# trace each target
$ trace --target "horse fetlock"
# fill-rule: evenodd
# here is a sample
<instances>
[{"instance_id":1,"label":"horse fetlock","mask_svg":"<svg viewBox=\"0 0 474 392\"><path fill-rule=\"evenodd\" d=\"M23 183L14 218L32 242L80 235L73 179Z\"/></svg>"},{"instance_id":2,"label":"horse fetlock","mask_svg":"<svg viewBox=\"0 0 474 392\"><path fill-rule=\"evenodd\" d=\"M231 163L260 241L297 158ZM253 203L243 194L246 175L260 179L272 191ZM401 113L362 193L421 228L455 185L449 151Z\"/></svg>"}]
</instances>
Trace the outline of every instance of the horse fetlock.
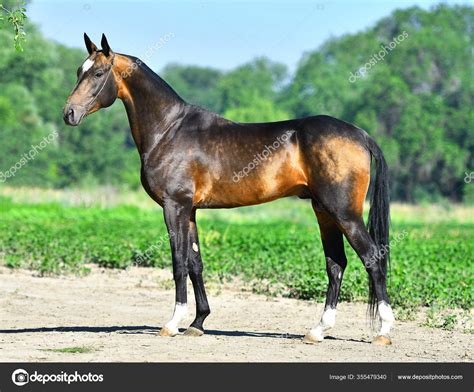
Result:
<instances>
[{"instance_id":1,"label":"horse fetlock","mask_svg":"<svg viewBox=\"0 0 474 392\"><path fill-rule=\"evenodd\" d=\"M327 308L323 313L320 324L324 331L331 328L334 327L336 319L336 309L334 308Z\"/></svg>"},{"instance_id":2,"label":"horse fetlock","mask_svg":"<svg viewBox=\"0 0 474 392\"><path fill-rule=\"evenodd\" d=\"M205 308L207 309L203 309L199 311L199 315L201 318L205 318L209 316L211 312L209 308Z\"/></svg>"},{"instance_id":3,"label":"horse fetlock","mask_svg":"<svg viewBox=\"0 0 474 392\"><path fill-rule=\"evenodd\" d=\"M324 332L334 327L335 323L336 313L336 309L334 308L327 307L324 311L320 321L318 325L310 330L303 339L303 343L313 343L322 342L324 339Z\"/></svg>"},{"instance_id":4,"label":"horse fetlock","mask_svg":"<svg viewBox=\"0 0 474 392\"><path fill-rule=\"evenodd\" d=\"M382 301L378 303L378 310L380 317L382 321L391 322L393 323L395 320L392 309L390 305L383 301Z\"/></svg>"},{"instance_id":5,"label":"horse fetlock","mask_svg":"<svg viewBox=\"0 0 474 392\"><path fill-rule=\"evenodd\" d=\"M379 335L386 336L389 334L395 320L391 306L383 301L381 301L378 305L378 310L381 322L381 327L379 333Z\"/></svg>"},{"instance_id":6,"label":"horse fetlock","mask_svg":"<svg viewBox=\"0 0 474 392\"><path fill-rule=\"evenodd\" d=\"M179 333L178 326L181 320L187 315L188 311L187 303L179 303L178 301L175 305L173 316L171 320L160 330L160 336L174 336Z\"/></svg>"}]
</instances>

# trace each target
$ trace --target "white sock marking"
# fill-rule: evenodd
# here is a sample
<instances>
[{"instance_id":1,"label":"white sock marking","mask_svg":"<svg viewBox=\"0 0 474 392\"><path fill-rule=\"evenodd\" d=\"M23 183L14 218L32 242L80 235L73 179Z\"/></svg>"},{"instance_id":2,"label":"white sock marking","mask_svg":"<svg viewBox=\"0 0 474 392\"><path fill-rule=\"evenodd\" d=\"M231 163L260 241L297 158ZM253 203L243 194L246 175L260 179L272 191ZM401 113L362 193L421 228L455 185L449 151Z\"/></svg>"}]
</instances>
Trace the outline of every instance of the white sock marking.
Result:
<instances>
[{"instance_id":1,"label":"white sock marking","mask_svg":"<svg viewBox=\"0 0 474 392\"><path fill-rule=\"evenodd\" d=\"M381 327L379 333L379 335L386 336L390 333L391 328L395 320L392 310L389 304L384 303L386 302L381 301L378 305L378 309L381 322Z\"/></svg>"},{"instance_id":2,"label":"white sock marking","mask_svg":"<svg viewBox=\"0 0 474 392\"><path fill-rule=\"evenodd\" d=\"M320 321L318 325L310 330L309 334L316 338L319 341L323 341L324 337L324 331L325 331L331 328L335 325L336 312L336 308L326 308L323 313Z\"/></svg>"},{"instance_id":3,"label":"white sock marking","mask_svg":"<svg viewBox=\"0 0 474 392\"><path fill-rule=\"evenodd\" d=\"M165 325L166 328L175 333L178 333L178 325L181 321L187 314L188 309L186 303L180 303L176 302L175 307L172 319Z\"/></svg>"}]
</instances>

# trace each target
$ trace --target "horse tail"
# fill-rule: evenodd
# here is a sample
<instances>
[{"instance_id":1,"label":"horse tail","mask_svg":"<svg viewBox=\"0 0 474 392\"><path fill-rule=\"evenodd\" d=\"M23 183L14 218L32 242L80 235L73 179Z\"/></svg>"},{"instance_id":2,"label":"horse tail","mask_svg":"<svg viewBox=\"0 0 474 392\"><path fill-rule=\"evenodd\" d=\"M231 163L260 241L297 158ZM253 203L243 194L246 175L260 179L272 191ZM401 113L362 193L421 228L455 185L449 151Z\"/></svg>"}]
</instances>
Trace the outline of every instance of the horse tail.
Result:
<instances>
[{"instance_id":1,"label":"horse tail","mask_svg":"<svg viewBox=\"0 0 474 392\"><path fill-rule=\"evenodd\" d=\"M377 247L378 251L376 259L380 269L385 278L387 277L387 269L390 257L389 236L390 217L389 194L389 184L388 167L381 149L371 137L367 137L367 147L375 161L375 178L373 182L370 198L370 207L367 226L370 235ZM368 311L369 316L372 322L375 318L378 310L374 282L369 277L369 288Z\"/></svg>"}]
</instances>

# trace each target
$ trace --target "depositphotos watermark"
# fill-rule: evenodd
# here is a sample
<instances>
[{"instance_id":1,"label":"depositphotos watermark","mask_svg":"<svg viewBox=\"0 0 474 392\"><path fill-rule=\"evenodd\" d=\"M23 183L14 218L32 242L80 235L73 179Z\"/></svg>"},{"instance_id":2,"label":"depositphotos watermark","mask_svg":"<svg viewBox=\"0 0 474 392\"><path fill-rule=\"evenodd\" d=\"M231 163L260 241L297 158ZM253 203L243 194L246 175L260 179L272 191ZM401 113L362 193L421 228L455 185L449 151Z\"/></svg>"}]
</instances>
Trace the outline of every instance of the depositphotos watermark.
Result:
<instances>
[{"instance_id":1,"label":"depositphotos watermark","mask_svg":"<svg viewBox=\"0 0 474 392\"><path fill-rule=\"evenodd\" d=\"M81 374L76 371L73 373L68 373L63 371L57 374L47 374L39 373L36 371L30 375L25 369L16 369L12 374L12 382L18 386L23 386L29 383L39 383L44 385L50 382L55 382L71 384L71 383L102 382L104 379L103 374L96 374L90 373Z\"/></svg>"},{"instance_id":2,"label":"depositphotos watermark","mask_svg":"<svg viewBox=\"0 0 474 392\"><path fill-rule=\"evenodd\" d=\"M408 33L404 30L401 34L396 37L387 45L381 45L381 50L377 53L372 56L365 64L358 68L358 70L354 73L350 72L349 81L350 83L354 83L359 79L365 77L370 69L374 67L379 62L384 60L386 55L394 49L402 42L408 37Z\"/></svg>"},{"instance_id":3,"label":"depositphotos watermark","mask_svg":"<svg viewBox=\"0 0 474 392\"><path fill-rule=\"evenodd\" d=\"M157 242L151 245L142 253L136 257L136 261L132 264L135 268L143 264L151 259L155 252L162 248L165 243L169 241L169 239L173 238L175 235L174 231L170 230L169 233L167 233L160 238Z\"/></svg>"},{"instance_id":4,"label":"depositphotos watermark","mask_svg":"<svg viewBox=\"0 0 474 392\"><path fill-rule=\"evenodd\" d=\"M470 172L465 172L464 182L467 184L472 182L473 180L474 182L474 171Z\"/></svg>"},{"instance_id":5,"label":"depositphotos watermark","mask_svg":"<svg viewBox=\"0 0 474 392\"><path fill-rule=\"evenodd\" d=\"M385 257L390 251L394 247L408 236L408 231L404 230L396 236L392 241L391 245L383 245L378 249L376 251L372 256L364 261L365 267L368 268L372 267L373 265L377 263Z\"/></svg>"},{"instance_id":6,"label":"depositphotos watermark","mask_svg":"<svg viewBox=\"0 0 474 392\"><path fill-rule=\"evenodd\" d=\"M233 182L239 182L243 177L248 176L249 173L260 165L261 162L267 160L272 153L279 148L284 144L288 142L290 138L294 131L287 131L282 135L277 137L275 141L270 145L265 145L264 149L258 154L254 155L254 159L245 166L241 171L237 172L234 171L232 179Z\"/></svg>"},{"instance_id":7,"label":"depositphotos watermark","mask_svg":"<svg viewBox=\"0 0 474 392\"><path fill-rule=\"evenodd\" d=\"M152 57L155 52L165 46L169 41L175 37L175 32L169 32L163 36L157 41L153 45L149 46L143 54L142 58L138 58L134 61L124 70L120 74L118 79L123 80L131 76L134 71L144 62L146 62Z\"/></svg>"},{"instance_id":8,"label":"depositphotos watermark","mask_svg":"<svg viewBox=\"0 0 474 392\"><path fill-rule=\"evenodd\" d=\"M5 172L0 172L0 183L6 182L8 178L14 177L19 170L35 159L38 153L45 148L57 138L59 133L55 130L43 138L40 143L35 145L31 145L31 149L27 153L23 154L19 160Z\"/></svg>"}]
</instances>

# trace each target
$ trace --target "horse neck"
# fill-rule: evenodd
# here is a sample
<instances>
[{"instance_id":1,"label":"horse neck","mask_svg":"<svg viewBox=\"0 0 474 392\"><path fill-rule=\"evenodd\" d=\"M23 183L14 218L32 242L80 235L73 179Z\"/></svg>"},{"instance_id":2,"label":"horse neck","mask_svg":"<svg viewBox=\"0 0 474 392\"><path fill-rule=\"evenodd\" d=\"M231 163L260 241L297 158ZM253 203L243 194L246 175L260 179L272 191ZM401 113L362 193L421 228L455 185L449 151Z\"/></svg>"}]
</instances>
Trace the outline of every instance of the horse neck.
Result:
<instances>
[{"instance_id":1,"label":"horse neck","mask_svg":"<svg viewBox=\"0 0 474 392\"><path fill-rule=\"evenodd\" d=\"M117 55L117 68L116 77L119 81L118 96L124 103L128 117L134 141L141 155L149 151L176 120L186 104L168 84L138 59L122 55Z\"/></svg>"}]
</instances>

